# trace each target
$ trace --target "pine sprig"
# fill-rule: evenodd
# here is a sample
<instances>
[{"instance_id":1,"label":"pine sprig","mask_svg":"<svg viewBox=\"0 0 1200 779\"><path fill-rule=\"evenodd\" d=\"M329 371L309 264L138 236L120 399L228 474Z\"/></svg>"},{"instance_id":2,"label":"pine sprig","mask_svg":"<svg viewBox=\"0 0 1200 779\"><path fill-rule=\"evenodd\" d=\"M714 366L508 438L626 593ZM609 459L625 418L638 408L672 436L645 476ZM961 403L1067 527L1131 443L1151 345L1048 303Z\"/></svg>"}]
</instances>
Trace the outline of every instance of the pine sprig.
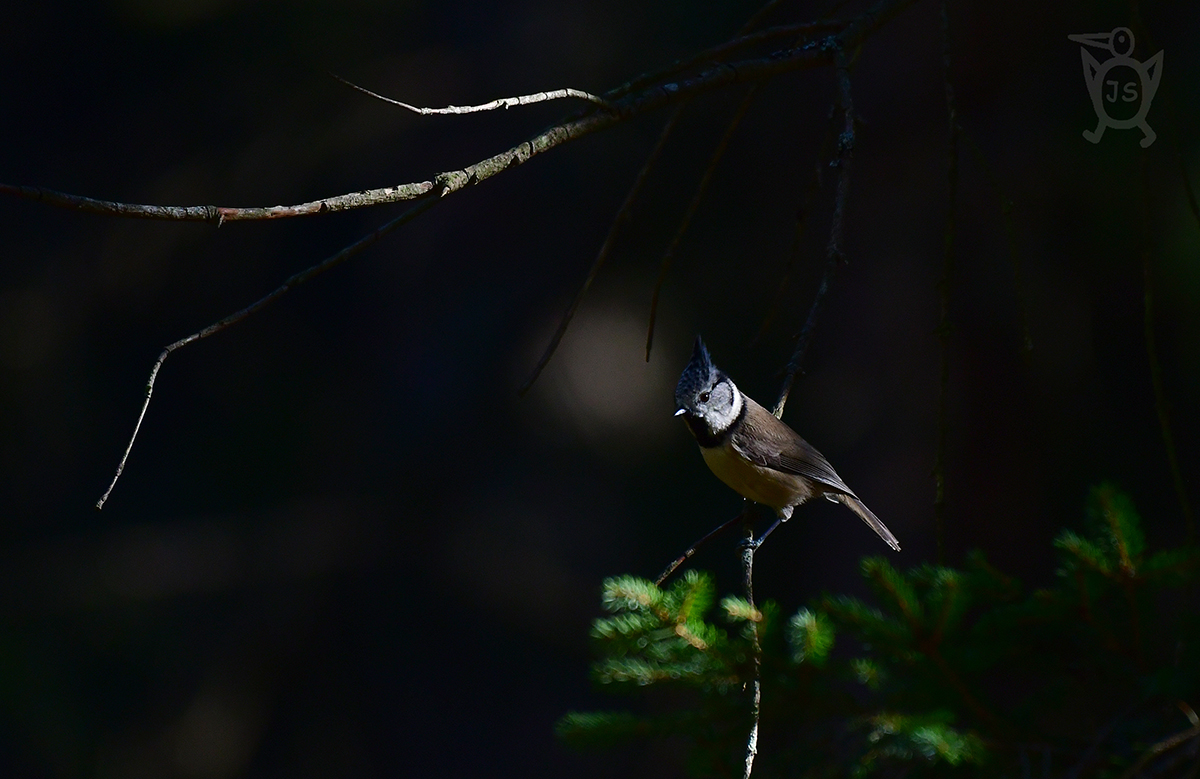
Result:
<instances>
[{"instance_id":1,"label":"pine sprig","mask_svg":"<svg viewBox=\"0 0 1200 779\"><path fill-rule=\"evenodd\" d=\"M723 597L714 623L715 588L710 576L691 571L665 591L633 576L607 580L602 600L606 613L592 630L603 657L593 667L598 681L640 688L689 689L686 706L643 717L616 713L570 714L559 725L563 739L581 745L670 736L688 741L687 767L698 775L732 774L744 750L745 686L752 666L751 638L756 628L761 641L763 745L755 762L755 776L930 776L958 770L966 775L1024 775L1030 743L1045 756L1046 775L1115 776L1138 765L1158 772L1161 761L1151 753L1181 732L1176 701L1200 701L1200 609L1188 603L1200 570L1200 548L1147 550L1141 520L1128 496L1106 483L1091 492L1083 530L1064 530L1055 540L1061 573L1054 585L1029 591L977 552L968 555L963 568L925 565L903 572L881 558L865 558L861 573L875 596L873 601L828 593L785 619L771 601L754 610L744 598Z\"/></svg>"},{"instance_id":2,"label":"pine sprig","mask_svg":"<svg viewBox=\"0 0 1200 779\"><path fill-rule=\"evenodd\" d=\"M835 629L830 619L825 613L804 608L789 619L787 629L787 638L791 651L791 660L796 663L809 662L819 668L824 666L835 643Z\"/></svg>"}]
</instances>

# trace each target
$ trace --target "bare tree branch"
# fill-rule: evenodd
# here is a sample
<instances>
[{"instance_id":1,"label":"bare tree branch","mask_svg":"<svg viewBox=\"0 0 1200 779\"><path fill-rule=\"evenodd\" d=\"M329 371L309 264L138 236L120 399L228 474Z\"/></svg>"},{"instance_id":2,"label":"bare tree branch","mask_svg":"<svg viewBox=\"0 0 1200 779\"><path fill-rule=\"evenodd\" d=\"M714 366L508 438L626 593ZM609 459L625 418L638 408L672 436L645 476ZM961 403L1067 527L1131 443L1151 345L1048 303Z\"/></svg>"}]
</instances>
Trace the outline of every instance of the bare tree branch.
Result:
<instances>
[{"instance_id":1,"label":"bare tree branch","mask_svg":"<svg viewBox=\"0 0 1200 779\"><path fill-rule=\"evenodd\" d=\"M743 775L744 779L750 779L754 763L758 750L758 737L761 709L761 675L762 653L758 627L759 619L752 619L753 677L751 684L751 725L747 738ZM761 539L755 539L751 512L745 512L744 530L745 534L741 556L744 594L752 615L757 615L753 592L753 565L755 552L761 543Z\"/></svg>"},{"instance_id":2,"label":"bare tree branch","mask_svg":"<svg viewBox=\"0 0 1200 779\"><path fill-rule=\"evenodd\" d=\"M102 508L124 469L152 397L154 383L165 359L178 349L223 330L252 315L297 286L349 259L451 194L478 183L550 149L667 104L677 103L736 82L756 82L784 72L844 61L843 50L858 43L916 0L881 0L871 10L849 24L835 37L782 50L768 57L731 64L725 63L678 81L654 86L618 101L613 111L595 112L553 126L528 141L461 170L441 173L432 181L393 187L389 196L378 190L340 197L357 198L362 206L369 199L378 202L422 198L416 205L363 238L321 262L287 279L282 285L254 303L166 347L154 363L135 428L110 485L96 505ZM169 208L112 203L42 190L0 184L0 191L90 211L146 218L217 222L233 219L268 218L298 214L283 212L306 208L315 213L352 207L345 202L330 207L331 199L299 207L277 207L270 209L219 209L208 206ZM407 197L396 195L406 187L410 189Z\"/></svg>"},{"instance_id":3,"label":"bare tree branch","mask_svg":"<svg viewBox=\"0 0 1200 779\"><path fill-rule=\"evenodd\" d=\"M124 469L149 405L157 376L165 360L175 351L194 342L220 332L259 311L292 289L351 258L376 243L389 233L410 221L440 202L434 198L416 204L394 219L382 225L374 231L319 263L291 276L276 289L248 306L212 324L165 347L153 365L146 385L145 396L132 434L111 482L96 504L97 510L102 509L120 477Z\"/></svg>"},{"instance_id":4,"label":"bare tree branch","mask_svg":"<svg viewBox=\"0 0 1200 779\"><path fill-rule=\"evenodd\" d=\"M730 520L719 526L697 541L682 554L668 565L655 581L656 586L661 586L674 572L681 565L693 556L706 543L727 530L738 524L743 524L748 521L752 522L753 514L752 504L748 501L744 501L743 511Z\"/></svg>"},{"instance_id":5,"label":"bare tree branch","mask_svg":"<svg viewBox=\"0 0 1200 779\"><path fill-rule=\"evenodd\" d=\"M642 74L605 94L606 99L613 100L663 81L677 74L706 64L711 65L722 61L724 57L741 50L783 39L793 40L811 35L832 34L844 31L849 23L844 21L823 21L803 24L783 25L751 33L752 24L748 23L735 38L690 57L678 60L659 70Z\"/></svg>"},{"instance_id":6,"label":"bare tree branch","mask_svg":"<svg viewBox=\"0 0 1200 779\"><path fill-rule=\"evenodd\" d=\"M349 87L381 101L404 108L419 115L460 115L521 106L561 99L572 98L583 100L609 110L614 110L613 106L608 100L583 91L570 88L540 92L532 94L498 99L483 104L471 106L449 106L442 108L419 107L381 95L349 81L331 72L331 77Z\"/></svg>"},{"instance_id":7,"label":"bare tree branch","mask_svg":"<svg viewBox=\"0 0 1200 779\"><path fill-rule=\"evenodd\" d=\"M785 48L762 57L735 62L720 62L694 75L652 84L611 103L612 111L595 111L553 126L517 146L459 170L440 173L432 179L343 194L296 205L263 207L163 206L115 202L62 193L47 188L0 184L0 192L60 207L112 216L173 221L202 221L219 225L227 221L258 220L313 215L423 198L435 192L442 197L478 183L560 145L660 108L741 82L753 82L788 72L831 65L838 51L853 48L917 0L881 0L872 9L842 27L840 32L802 45ZM730 44L723 44L693 59L697 62L706 61ZM793 36L795 28L786 28Z\"/></svg>"}]
</instances>

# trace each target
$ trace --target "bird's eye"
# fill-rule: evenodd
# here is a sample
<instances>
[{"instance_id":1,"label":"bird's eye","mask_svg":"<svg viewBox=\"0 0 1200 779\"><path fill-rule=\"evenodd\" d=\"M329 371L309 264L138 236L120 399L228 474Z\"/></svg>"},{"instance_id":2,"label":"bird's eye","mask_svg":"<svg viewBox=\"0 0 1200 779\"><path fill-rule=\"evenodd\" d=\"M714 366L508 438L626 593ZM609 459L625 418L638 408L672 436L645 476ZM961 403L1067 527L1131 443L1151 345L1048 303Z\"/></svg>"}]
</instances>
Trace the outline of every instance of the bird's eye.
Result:
<instances>
[{"instance_id":1,"label":"bird's eye","mask_svg":"<svg viewBox=\"0 0 1200 779\"><path fill-rule=\"evenodd\" d=\"M699 394L699 399L702 403L707 402L710 398L710 394L708 391L704 391Z\"/></svg>"}]
</instances>

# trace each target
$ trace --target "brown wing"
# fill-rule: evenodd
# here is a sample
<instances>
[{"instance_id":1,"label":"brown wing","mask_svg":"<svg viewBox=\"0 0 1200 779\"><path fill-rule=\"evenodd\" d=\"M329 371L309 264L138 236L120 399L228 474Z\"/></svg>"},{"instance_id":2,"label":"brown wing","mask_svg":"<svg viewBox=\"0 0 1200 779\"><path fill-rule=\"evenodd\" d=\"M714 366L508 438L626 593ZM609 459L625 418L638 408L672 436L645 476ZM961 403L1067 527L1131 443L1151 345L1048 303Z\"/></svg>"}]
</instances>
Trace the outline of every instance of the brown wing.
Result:
<instances>
[{"instance_id":1,"label":"brown wing","mask_svg":"<svg viewBox=\"0 0 1200 779\"><path fill-rule=\"evenodd\" d=\"M743 457L757 465L808 478L838 493L854 496L853 492L845 485L829 463L820 453L783 422L777 419L767 410L743 394L747 409L742 423L731 433L730 442Z\"/></svg>"}]
</instances>

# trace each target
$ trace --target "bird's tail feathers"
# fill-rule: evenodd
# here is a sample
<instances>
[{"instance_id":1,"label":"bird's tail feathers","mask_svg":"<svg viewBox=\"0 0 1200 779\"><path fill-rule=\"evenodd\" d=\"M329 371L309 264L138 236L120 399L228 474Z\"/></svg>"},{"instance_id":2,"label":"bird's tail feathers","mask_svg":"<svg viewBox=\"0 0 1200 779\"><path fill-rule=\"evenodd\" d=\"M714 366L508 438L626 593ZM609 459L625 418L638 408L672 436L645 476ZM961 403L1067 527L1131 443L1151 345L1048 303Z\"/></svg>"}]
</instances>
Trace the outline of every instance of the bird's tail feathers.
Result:
<instances>
[{"instance_id":1,"label":"bird's tail feathers","mask_svg":"<svg viewBox=\"0 0 1200 779\"><path fill-rule=\"evenodd\" d=\"M869 510L863 502L852 495L846 494L837 494L835 498L852 510L888 544L895 551L901 551L899 542L889 529Z\"/></svg>"}]
</instances>

